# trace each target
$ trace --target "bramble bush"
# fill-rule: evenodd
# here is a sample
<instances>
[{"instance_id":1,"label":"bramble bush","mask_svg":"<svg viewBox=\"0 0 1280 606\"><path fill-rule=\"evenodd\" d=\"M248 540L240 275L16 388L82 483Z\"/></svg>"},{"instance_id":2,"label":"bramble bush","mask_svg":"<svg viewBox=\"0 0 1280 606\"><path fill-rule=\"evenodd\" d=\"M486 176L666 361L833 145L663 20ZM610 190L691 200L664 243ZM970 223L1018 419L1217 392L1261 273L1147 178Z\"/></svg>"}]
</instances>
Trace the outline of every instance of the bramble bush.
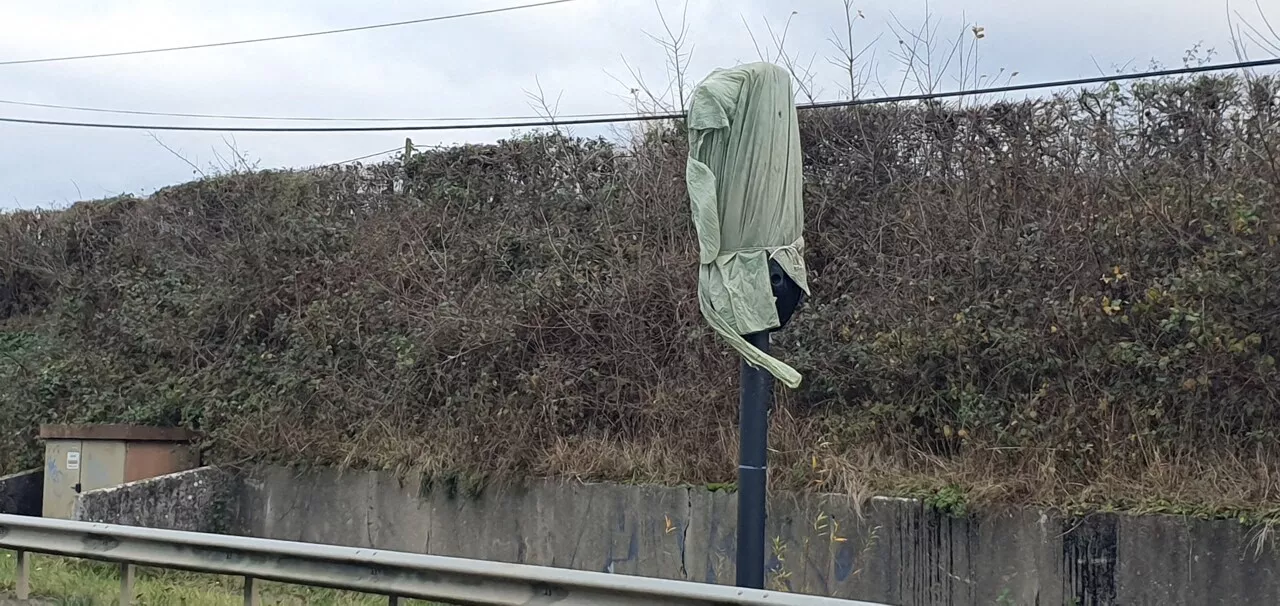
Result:
<instances>
[{"instance_id":1,"label":"bramble bush","mask_svg":"<svg viewBox=\"0 0 1280 606\"><path fill-rule=\"evenodd\" d=\"M683 182L685 147L677 124L641 131L626 145L548 133L415 154L402 162L362 167L226 175L164 189L146 199L122 198L82 203L60 212L22 211L0 216L0 463L6 472L39 460L33 433L41 421L178 423L203 431L214 460L261 459L475 475L562 475L617 480L720 483L735 475L736 361L702 324L695 299L696 253ZM772 431L776 483L842 492L964 490L974 499L1053 503L1191 502L1229 508L1280 503L1280 370L1280 213L1280 80L1205 77L1109 87L1030 101L980 105L904 104L806 112L802 116L808 251L814 297L789 328L776 336L777 349L807 377L799 391L780 394Z\"/></svg>"}]
</instances>

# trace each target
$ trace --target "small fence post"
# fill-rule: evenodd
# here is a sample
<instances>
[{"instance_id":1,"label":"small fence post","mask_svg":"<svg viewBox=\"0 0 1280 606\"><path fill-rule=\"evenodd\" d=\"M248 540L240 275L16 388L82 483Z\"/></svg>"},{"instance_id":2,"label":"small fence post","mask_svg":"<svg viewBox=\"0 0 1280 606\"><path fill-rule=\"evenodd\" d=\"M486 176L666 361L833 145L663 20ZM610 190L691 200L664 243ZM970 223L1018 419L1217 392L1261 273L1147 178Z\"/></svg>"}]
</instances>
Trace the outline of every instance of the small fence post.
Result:
<instances>
[{"instance_id":1,"label":"small fence post","mask_svg":"<svg viewBox=\"0 0 1280 606\"><path fill-rule=\"evenodd\" d=\"M130 606L134 603L135 566L129 563L124 563L120 565L120 606Z\"/></svg>"},{"instance_id":2,"label":"small fence post","mask_svg":"<svg viewBox=\"0 0 1280 606\"><path fill-rule=\"evenodd\" d=\"M258 581L253 577L246 576L244 579L243 602L244 606L259 606L260 602L260 595Z\"/></svg>"},{"instance_id":3,"label":"small fence post","mask_svg":"<svg viewBox=\"0 0 1280 606\"><path fill-rule=\"evenodd\" d=\"M16 550L16 556L15 569L16 577L15 588L16 598L19 600L27 600L30 596L30 563L31 555L27 552L23 550Z\"/></svg>"}]
</instances>

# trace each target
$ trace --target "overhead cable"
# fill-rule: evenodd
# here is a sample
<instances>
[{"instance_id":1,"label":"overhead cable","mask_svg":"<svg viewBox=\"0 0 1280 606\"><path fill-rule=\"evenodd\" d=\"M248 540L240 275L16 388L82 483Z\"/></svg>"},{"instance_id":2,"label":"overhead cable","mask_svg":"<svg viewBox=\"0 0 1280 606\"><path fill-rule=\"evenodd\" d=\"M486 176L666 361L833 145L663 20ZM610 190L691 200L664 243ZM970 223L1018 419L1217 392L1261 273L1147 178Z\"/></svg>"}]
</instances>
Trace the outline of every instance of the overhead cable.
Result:
<instances>
[{"instance_id":1,"label":"overhead cable","mask_svg":"<svg viewBox=\"0 0 1280 606\"><path fill-rule=\"evenodd\" d=\"M286 40L388 28L458 19L535 8L571 2L577 0L549 0L542 2L408 20L302 33L247 39L168 47L101 53L0 61L0 66L59 62L180 51L220 47Z\"/></svg>"},{"instance_id":2,"label":"overhead cable","mask_svg":"<svg viewBox=\"0 0 1280 606\"><path fill-rule=\"evenodd\" d=\"M83 122L0 117L1 123L130 130L220 132L308 133L388 132L403 131L453 131L487 129L592 125L677 119L683 117L683 112L659 112L595 117L535 119L512 121L496 121L461 124L403 124L380 126L332 126L316 127L176 125L163 124L155 125ZM1268 59L1121 74L953 91L923 93L874 98L810 103L797 106L800 110L821 109L940 99L1086 85L1103 83L1280 65L1280 58Z\"/></svg>"}]
</instances>

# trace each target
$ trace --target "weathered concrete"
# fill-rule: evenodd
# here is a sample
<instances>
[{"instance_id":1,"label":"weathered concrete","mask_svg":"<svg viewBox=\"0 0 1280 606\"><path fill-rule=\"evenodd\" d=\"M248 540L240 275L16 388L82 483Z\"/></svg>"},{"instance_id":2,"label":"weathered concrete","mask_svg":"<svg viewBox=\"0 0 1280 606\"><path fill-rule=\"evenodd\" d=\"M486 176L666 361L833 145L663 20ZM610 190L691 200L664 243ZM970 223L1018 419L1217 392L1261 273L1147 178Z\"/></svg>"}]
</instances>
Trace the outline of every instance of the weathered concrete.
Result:
<instances>
[{"instance_id":1,"label":"weathered concrete","mask_svg":"<svg viewBox=\"0 0 1280 606\"><path fill-rule=\"evenodd\" d=\"M430 482L418 475L400 480L389 474L321 470L302 473L276 467L263 469L248 477L238 510L242 513L237 532L253 536L406 551L672 578L684 578L682 555L689 510L688 489L537 482L522 487L490 487L479 495L468 495L465 488L449 482Z\"/></svg>"},{"instance_id":2,"label":"weathered concrete","mask_svg":"<svg viewBox=\"0 0 1280 606\"><path fill-rule=\"evenodd\" d=\"M489 487L480 492L461 483L386 473L264 467L233 475L205 469L86 494L79 510L84 519L237 534L730 584L734 577L736 495L703 489L535 481L522 486ZM1092 515L1077 519L1025 508L954 517L911 499L877 498L861 505L837 496L773 495L768 528L771 545L768 584L794 591L914 606L1129 605L1280 605L1280 555L1252 529L1232 521L1205 521L1166 516Z\"/></svg>"},{"instance_id":3,"label":"weathered concrete","mask_svg":"<svg viewBox=\"0 0 1280 606\"><path fill-rule=\"evenodd\" d=\"M189 531L224 533L230 532L236 517L237 496L240 492L240 479L233 473L214 467L204 467L188 471L86 492L79 495L75 505L73 519L84 521L101 522Z\"/></svg>"},{"instance_id":4,"label":"weathered concrete","mask_svg":"<svg viewBox=\"0 0 1280 606\"><path fill-rule=\"evenodd\" d=\"M43 483L44 474L42 469L36 469L5 476L0 476L0 513L7 514L37 516L41 514L42 507Z\"/></svg>"},{"instance_id":5,"label":"weathered concrete","mask_svg":"<svg viewBox=\"0 0 1280 606\"><path fill-rule=\"evenodd\" d=\"M1135 517L1101 513L1077 519L1034 510L990 511L958 518L942 513L917 500L877 498L862 506L838 496L774 496L770 508L770 584L797 591L908 605L1129 605L1280 604L1280 560L1271 545L1253 551L1251 529L1231 521L1206 521L1164 516ZM237 531L256 536L409 551L729 584L734 578L736 495L696 488L578 484L545 481L469 494L465 486L376 472L298 471L268 466L248 473L239 503Z\"/></svg>"}]
</instances>

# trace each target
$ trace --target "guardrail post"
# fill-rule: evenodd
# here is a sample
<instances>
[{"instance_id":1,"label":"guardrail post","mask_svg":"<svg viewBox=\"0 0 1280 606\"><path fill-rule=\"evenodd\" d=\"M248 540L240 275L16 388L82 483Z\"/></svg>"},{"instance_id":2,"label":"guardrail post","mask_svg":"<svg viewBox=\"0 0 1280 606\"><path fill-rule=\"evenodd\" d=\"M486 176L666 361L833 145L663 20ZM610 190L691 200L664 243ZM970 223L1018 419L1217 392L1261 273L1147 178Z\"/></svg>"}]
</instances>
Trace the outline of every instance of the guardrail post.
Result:
<instances>
[{"instance_id":1,"label":"guardrail post","mask_svg":"<svg viewBox=\"0 0 1280 606\"><path fill-rule=\"evenodd\" d=\"M120 606L132 606L135 594L134 590L136 569L134 565L126 563L120 565Z\"/></svg>"},{"instance_id":2,"label":"guardrail post","mask_svg":"<svg viewBox=\"0 0 1280 606\"><path fill-rule=\"evenodd\" d=\"M15 588L16 598L19 600L25 600L29 599L30 589L30 564L31 554L23 550L16 550L16 556L15 569L16 577Z\"/></svg>"},{"instance_id":3,"label":"guardrail post","mask_svg":"<svg viewBox=\"0 0 1280 606\"><path fill-rule=\"evenodd\" d=\"M400 600L398 596L389 596L389 600L388 602L389 606L400 606Z\"/></svg>"},{"instance_id":4,"label":"guardrail post","mask_svg":"<svg viewBox=\"0 0 1280 606\"><path fill-rule=\"evenodd\" d=\"M244 578L243 601L244 606L260 606L260 595L258 582L256 578L247 576Z\"/></svg>"}]
</instances>

